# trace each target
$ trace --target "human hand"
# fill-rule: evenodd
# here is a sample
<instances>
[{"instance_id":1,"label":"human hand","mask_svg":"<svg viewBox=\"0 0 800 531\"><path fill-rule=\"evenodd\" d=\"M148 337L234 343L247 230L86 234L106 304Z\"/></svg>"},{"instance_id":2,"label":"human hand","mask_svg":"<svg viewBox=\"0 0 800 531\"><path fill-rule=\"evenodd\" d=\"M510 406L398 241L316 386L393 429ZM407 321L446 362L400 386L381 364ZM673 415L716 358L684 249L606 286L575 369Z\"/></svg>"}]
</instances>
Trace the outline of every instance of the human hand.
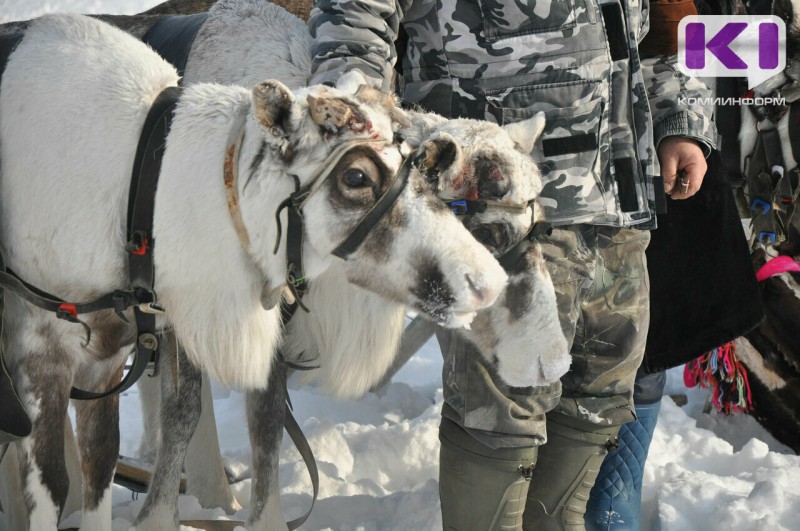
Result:
<instances>
[{"instance_id":1,"label":"human hand","mask_svg":"<svg viewBox=\"0 0 800 531\"><path fill-rule=\"evenodd\" d=\"M688 138L677 136L668 136L661 141L658 148L658 153L664 184L665 191L673 199L686 199L694 195L700 188L707 169L707 165L702 149L695 141Z\"/></svg>"}]
</instances>

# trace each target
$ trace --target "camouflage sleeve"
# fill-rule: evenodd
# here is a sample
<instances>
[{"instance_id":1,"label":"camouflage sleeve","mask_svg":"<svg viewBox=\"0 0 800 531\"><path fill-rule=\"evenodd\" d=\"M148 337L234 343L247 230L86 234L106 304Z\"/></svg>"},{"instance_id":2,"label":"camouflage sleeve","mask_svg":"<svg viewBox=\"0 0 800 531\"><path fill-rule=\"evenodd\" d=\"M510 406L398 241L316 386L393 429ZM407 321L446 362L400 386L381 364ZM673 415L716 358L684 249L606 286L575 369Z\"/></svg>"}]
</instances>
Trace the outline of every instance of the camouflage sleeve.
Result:
<instances>
[{"instance_id":1,"label":"camouflage sleeve","mask_svg":"<svg viewBox=\"0 0 800 531\"><path fill-rule=\"evenodd\" d=\"M699 141L707 157L711 150L718 147L718 137L716 128L712 120L713 105L700 105L695 98L712 98L712 91L699 79L686 76L676 67L676 56L672 55L642 59L642 65L654 126L654 139L656 147L666 136L683 136Z\"/></svg>"},{"instance_id":2,"label":"camouflage sleeve","mask_svg":"<svg viewBox=\"0 0 800 531\"><path fill-rule=\"evenodd\" d=\"M392 83L396 53L394 42L397 35L402 12L394 0L316 0L307 23L312 37L312 72L310 83L335 83L344 73L354 69L360 71L371 85L385 91L389 91Z\"/></svg>"}]
</instances>

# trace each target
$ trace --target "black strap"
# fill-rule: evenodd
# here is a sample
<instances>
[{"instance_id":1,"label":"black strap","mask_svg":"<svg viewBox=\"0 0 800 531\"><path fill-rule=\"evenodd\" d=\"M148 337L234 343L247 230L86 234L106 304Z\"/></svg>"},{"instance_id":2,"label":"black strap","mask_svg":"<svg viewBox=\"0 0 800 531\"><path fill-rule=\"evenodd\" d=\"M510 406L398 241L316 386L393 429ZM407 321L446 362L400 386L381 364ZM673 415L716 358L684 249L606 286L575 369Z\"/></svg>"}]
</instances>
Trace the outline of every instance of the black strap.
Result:
<instances>
[{"instance_id":1,"label":"black strap","mask_svg":"<svg viewBox=\"0 0 800 531\"><path fill-rule=\"evenodd\" d=\"M384 193L351 231L347 238L333 250L332 254L345 260L359 248L369 233L379 221L394 205L407 184L410 172L410 168L413 157L409 156L405 158L402 165L391 184Z\"/></svg>"},{"instance_id":2,"label":"black strap","mask_svg":"<svg viewBox=\"0 0 800 531\"><path fill-rule=\"evenodd\" d=\"M531 247L535 241L543 235L550 235L552 232L552 227L549 223L541 222L532 222L531 226L525 234L511 247L498 258L498 262L506 272L511 272L520 259ZM532 212L532 219L535 215L533 208L533 204L531 204Z\"/></svg>"},{"instance_id":3,"label":"black strap","mask_svg":"<svg viewBox=\"0 0 800 531\"><path fill-rule=\"evenodd\" d=\"M203 12L189 15L181 15L169 16L159 19L148 31L141 40L149 45L163 58L172 64L176 69L181 77L183 76L190 50L199 29L208 17L208 13Z\"/></svg>"},{"instance_id":4,"label":"black strap","mask_svg":"<svg viewBox=\"0 0 800 531\"><path fill-rule=\"evenodd\" d=\"M153 266L153 256L154 240L152 236L154 201L165 146L174 110L181 92L178 87L167 87L156 98L145 120L137 149L130 185L127 229L129 241L127 247L130 284L133 291L153 294L154 271ZM132 368L116 386L102 393L96 393L73 388L71 392L71 399L94 399L107 397L126 391L143 375L149 362L157 359L158 345L155 314L143 311L139 304L133 308L137 331ZM155 296L151 295L149 305L156 303Z\"/></svg>"},{"instance_id":5,"label":"black strap","mask_svg":"<svg viewBox=\"0 0 800 531\"><path fill-rule=\"evenodd\" d=\"M307 290L307 284L304 273L302 254L304 238L304 230L303 215L299 205L303 202L300 194L294 193L290 199L293 203L289 206L287 214L288 220L287 232L286 255L287 272L286 281L289 288L295 298L296 304L300 306L304 311L309 312L308 308L303 305L301 300ZM308 192L303 191L303 195Z\"/></svg>"},{"instance_id":6,"label":"black strap","mask_svg":"<svg viewBox=\"0 0 800 531\"><path fill-rule=\"evenodd\" d=\"M312 511L319 492L319 475L313 452L310 447L307 440L292 413L290 407L287 407L284 422L284 426L291 439L301 456L308 470L312 484L313 494L311 505L305 513L296 519L287 522L287 525L290 530L298 529L308 518Z\"/></svg>"}]
</instances>

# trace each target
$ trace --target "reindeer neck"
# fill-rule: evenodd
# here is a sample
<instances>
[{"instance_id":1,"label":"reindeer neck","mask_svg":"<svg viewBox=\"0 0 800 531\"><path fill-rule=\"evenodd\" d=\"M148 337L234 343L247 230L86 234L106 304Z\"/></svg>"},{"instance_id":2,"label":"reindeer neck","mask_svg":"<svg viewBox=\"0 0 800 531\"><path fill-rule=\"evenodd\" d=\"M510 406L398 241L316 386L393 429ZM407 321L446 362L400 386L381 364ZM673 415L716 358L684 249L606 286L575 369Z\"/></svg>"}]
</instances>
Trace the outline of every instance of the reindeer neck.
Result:
<instances>
[{"instance_id":1,"label":"reindeer neck","mask_svg":"<svg viewBox=\"0 0 800 531\"><path fill-rule=\"evenodd\" d=\"M248 235L249 244L247 253L258 266L273 287L285 282L286 268L286 232L288 224L285 211L280 214L281 235L278 239L278 223L275 218L281 204L295 189L295 181L286 171L286 163L281 157L277 149L265 142L263 130L251 116L246 122L244 128L244 136L238 162L238 196L242 219ZM279 246L275 252L276 241Z\"/></svg>"}]
</instances>

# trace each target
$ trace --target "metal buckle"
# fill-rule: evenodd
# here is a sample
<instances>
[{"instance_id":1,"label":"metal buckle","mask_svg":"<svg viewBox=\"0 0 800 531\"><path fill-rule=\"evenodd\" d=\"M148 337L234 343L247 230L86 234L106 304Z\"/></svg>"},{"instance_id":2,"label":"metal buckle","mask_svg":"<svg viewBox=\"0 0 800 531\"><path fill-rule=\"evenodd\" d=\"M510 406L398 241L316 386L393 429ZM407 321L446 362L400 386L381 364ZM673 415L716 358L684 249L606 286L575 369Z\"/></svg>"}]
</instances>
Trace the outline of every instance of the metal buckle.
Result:
<instances>
[{"instance_id":1,"label":"metal buckle","mask_svg":"<svg viewBox=\"0 0 800 531\"><path fill-rule=\"evenodd\" d=\"M165 313L164 307L161 307L154 302L148 303L143 303L138 306L139 310L144 313L156 315L160 315Z\"/></svg>"}]
</instances>

